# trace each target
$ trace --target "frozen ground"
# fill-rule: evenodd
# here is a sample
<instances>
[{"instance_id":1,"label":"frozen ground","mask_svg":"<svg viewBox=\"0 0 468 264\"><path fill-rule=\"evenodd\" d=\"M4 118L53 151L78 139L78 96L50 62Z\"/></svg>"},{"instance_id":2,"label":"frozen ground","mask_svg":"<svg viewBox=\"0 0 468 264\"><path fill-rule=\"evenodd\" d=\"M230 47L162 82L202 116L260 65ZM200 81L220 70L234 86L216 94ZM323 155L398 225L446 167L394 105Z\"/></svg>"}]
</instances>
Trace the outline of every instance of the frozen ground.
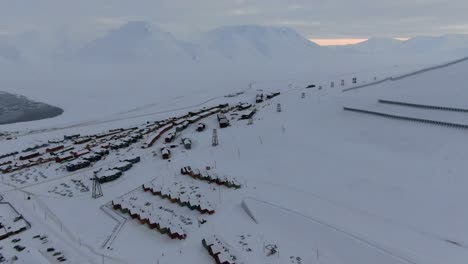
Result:
<instances>
[{"instance_id":1,"label":"frozen ground","mask_svg":"<svg viewBox=\"0 0 468 264\"><path fill-rule=\"evenodd\" d=\"M323 263L332 264L351 263L362 264L385 263L465 263L468 258L468 214L464 208L467 195L465 130L389 119L343 111L343 105L449 121L466 121L465 114L378 104L377 99L393 99L416 103L467 108L462 96L466 94L465 79L468 62L395 81L342 93L342 86L328 87L333 78L322 80L323 89L308 89L283 82L259 83L248 89L240 85L228 92L245 91L240 95L230 98L218 90L197 95L169 99L109 118L104 115L99 121L60 127L53 125L35 133L21 131L17 139L0 141L1 149L6 153L77 133L92 134L120 127L144 126L146 121L154 121L182 115L205 106L242 102L254 104L258 110L252 121L238 119L243 112L230 111L227 115L232 125L220 130L215 114L200 121L207 125L205 132L196 132L193 124L183 131L173 143L170 160L162 160L160 153L164 136L148 149L140 148L146 138L125 149L113 151L105 159L77 172L67 172L62 164L40 165L12 174L2 174L0 189L3 199L11 203L31 224L31 228L13 237L0 241L1 253L10 258L16 254L25 264L36 253L54 264L58 259L46 252L50 246L66 255L68 263L163 263L215 263L200 241L216 235L240 263ZM128 198L140 210L160 216L165 221L191 220L185 240L172 239L125 213L112 208L111 202ZM200 190L215 208L214 215L205 214L144 191L141 186L149 183L165 186L182 197L179 186ZM103 197L92 199L92 170L111 166L123 158L140 155L142 160L116 180L102 185ZM235 177L243 186L238 190L181 175L180 170L184 165L203 170L208 166L217 173ZM282 95L255 105L256 94L280 91ZM192 149L186 150L178 143L186 136L193 141ZM219 146L212 147L212 128L217 128ZM20 252L13 249L15 237L27 248ZM33 237L37 234L47 235L47 246ZM359 81L371 82L374 77L363 74ZM171 213L156 213L167 208ZM277 252L268 256L274 246Z\"/></svg>"}]
</instances>

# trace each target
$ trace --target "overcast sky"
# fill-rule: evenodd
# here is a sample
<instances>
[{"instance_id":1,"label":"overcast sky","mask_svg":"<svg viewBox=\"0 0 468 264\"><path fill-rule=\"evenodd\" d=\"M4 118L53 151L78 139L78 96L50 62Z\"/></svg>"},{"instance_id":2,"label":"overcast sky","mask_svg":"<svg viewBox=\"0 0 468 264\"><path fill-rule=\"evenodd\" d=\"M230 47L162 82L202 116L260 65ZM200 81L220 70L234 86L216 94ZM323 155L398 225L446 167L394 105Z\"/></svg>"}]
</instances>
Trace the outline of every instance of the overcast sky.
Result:
<instances>
[{"instance_id":1,"label":"overcast sky","mask_svg":"<svg viewBox=\"0 0 468 264\"><path fill-rule=\"evenodd\" d=\"M292 27L308 38L353 38L384 37L411 37L417 35L437 35L449 33L468 33L468 0L462 0L0 0L0 33L6 34L34 30L65 30L87 34L93 34L121 24L130 20L145 20L179 36L189 36L189 32L201 32L217 27L227 25L256 24Z\"/></svg>"}]
</instances>

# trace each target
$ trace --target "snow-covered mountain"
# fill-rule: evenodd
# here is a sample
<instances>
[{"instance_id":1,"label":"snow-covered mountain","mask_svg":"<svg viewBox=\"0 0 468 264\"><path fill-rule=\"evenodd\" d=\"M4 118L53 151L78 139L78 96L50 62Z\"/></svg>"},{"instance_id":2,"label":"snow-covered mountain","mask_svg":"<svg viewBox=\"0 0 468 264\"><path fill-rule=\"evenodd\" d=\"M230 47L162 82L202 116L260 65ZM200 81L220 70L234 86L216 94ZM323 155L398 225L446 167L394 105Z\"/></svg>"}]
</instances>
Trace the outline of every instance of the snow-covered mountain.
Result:
<instances>
[{"instance_id":1,"label":"snow-covered mountain","mask_svg":"<svg viewBox=\"0 0 468 264\"><path fill-rule=\"evenodd\" d=\"M398 49L401 45L402 41L396 39L390 38L371 38L363 42L352 45L346 46L344 47L347 48L360 52L368 53L385 52L393 52Z\"/></svg>"},{"instance_id":2,"label":"snow-covered mountain","mask_svg":"<svg viewBox=\"0 0 468 264\"><path fill-rule=\"evenodd\" d=\"M218 53L223 57L231 60L242 58L271 59L307 57L319 53L320 47L316 44L306 39L295 31L289 28L279 27L270 27L248 25L244 26L231 26L218 28L202 34L201 46L206 49Z\"/></svg>"},{"instance_id":3,"label":"snow-covered mountain","mask_svg":"<svg viewBox=\"0 0 468 264\"><path fill-rule=\"evenodd\" d=\"M176 39L172 34L158 30L147 23L142 21L135 21L127 23L88 43L83 47L79 49L78 54L81 58L92 61L113 62L124 62L147 61L153 60L156 63L161 60L165 61L176 60L186 60L191 59L191 54L188 45Z\"/></svg>"},{"instance_id":4,"label":"snow-covered mountain","mask_svg":"<svg viewBox=\"0 0 468 264\"><path fill-rule=\"evenodd\" d=\"M171 34L163 31L144 21L131 21L83 44L78 42L66 32L28 32L10 37L5 44L0 44L0 58L16 59L20 57L25 59L38 58L41 64L64 58L77 62L92 63L96 62L117 63L138 63L143 62L155 65L180 65L189 62L198 62L199 66L214 65L238 62L245 64L270 64L291 63L309 65L319 60L355 60L344 56L373 56L378 55L378 61L389 61L399 57L408 60L408 55L416 61L423 60L425 64L428 57L426 52L431 52L432 64L441 60L448 60L468 54L468 35L448 35L437 37L416 37L406 41L401 41L390 38L372 38L364 42L353 45L334 47L322 47L310 41L292 29L283 27L277 27L250 25L220 27L201 34L198 40L193 42L182 41Z\"/></svg>"},{"instance_id":5,"label":"snow-covered mountain","mask_svg":"<svg viewBox=\"0 0 468 264\"><path fill-rule=\"evenodd\" d=\"M415 52L419 53L426 52L451 52L461 54L468 55L468 35L458 34L460 35L447 35L434 37L432 36L425 36L415 37L401 43L401 50L408 52Z\"/></svg>"},{"instance_id":6,"label":"snow-covered mountain","mask_svg":"<svg viewBox=\"0 0 468 264\"><path fill-rule=\"evenodd\" d=\"M419 36L403 41L391 38L370 38L369 40L356 44L343 46L331 47L332 50L341 52L362 53L385 53L388 55L400 55L404 54L406 56L410 55L413 56L427 55L427 52L432 52L432 55L448 55L452 54L458 56L468 55L468 35L459 34L459 35L427 36Z\"/></svg>"}]
</instances>

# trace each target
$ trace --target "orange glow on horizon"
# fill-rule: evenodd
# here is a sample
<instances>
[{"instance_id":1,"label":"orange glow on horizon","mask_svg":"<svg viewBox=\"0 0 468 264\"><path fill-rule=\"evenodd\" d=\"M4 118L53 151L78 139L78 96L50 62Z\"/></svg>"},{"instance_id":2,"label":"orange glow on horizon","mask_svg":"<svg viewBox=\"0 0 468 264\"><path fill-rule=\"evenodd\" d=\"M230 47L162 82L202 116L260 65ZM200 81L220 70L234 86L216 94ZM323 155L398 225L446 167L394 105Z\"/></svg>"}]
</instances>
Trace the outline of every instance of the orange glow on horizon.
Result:
<instances>
[{"instance_id":1,"label":"orange glow on horizon","mask_svg":"<svg viewBox=\"0 0 468 264\"><path fill-rule=\"evenodd\" d=\"M338 45L336 46L345 45L355 44L366 41L368 39L344 39L338 38L336 39L309 39L312 41L322 46L327 46Z\"/></svg>"},{"instance_id":2,"label":"orange glow on horizon","mask_svg":"<svg viewBox=\"0 0 468 264\"><path fill-rule=\"evenodd\" d=\"M310 41L312 41L316 43L321 46L337 46L348 45L357 44L368 40L369 39L361 38L351 38L349 39L338 38L334 39L310 39ZM400 37L394 38L398 40L405 41L409 39L410 38Z\"/></svg>"}]
</instances>

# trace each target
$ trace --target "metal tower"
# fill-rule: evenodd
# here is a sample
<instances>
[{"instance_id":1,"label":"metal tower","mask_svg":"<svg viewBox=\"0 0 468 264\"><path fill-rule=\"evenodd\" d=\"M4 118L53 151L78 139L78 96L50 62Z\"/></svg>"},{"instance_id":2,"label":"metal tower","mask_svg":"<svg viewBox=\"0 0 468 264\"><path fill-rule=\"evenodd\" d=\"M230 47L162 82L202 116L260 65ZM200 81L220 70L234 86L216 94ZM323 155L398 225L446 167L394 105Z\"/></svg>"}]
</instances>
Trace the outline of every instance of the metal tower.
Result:
<instances>
[{"instance_id":1,"label":"metal tower","mask_svg":"<svg viewBox=\"0 0 468 264\"><path fill-rule=\"evenodd\" d=\"M92 180L93 180L93 185L92 198L96 199L103 196L103 194L102 190L101 185L96 175L97 174L95 174Z\"/></svg>"}]
</instances>

